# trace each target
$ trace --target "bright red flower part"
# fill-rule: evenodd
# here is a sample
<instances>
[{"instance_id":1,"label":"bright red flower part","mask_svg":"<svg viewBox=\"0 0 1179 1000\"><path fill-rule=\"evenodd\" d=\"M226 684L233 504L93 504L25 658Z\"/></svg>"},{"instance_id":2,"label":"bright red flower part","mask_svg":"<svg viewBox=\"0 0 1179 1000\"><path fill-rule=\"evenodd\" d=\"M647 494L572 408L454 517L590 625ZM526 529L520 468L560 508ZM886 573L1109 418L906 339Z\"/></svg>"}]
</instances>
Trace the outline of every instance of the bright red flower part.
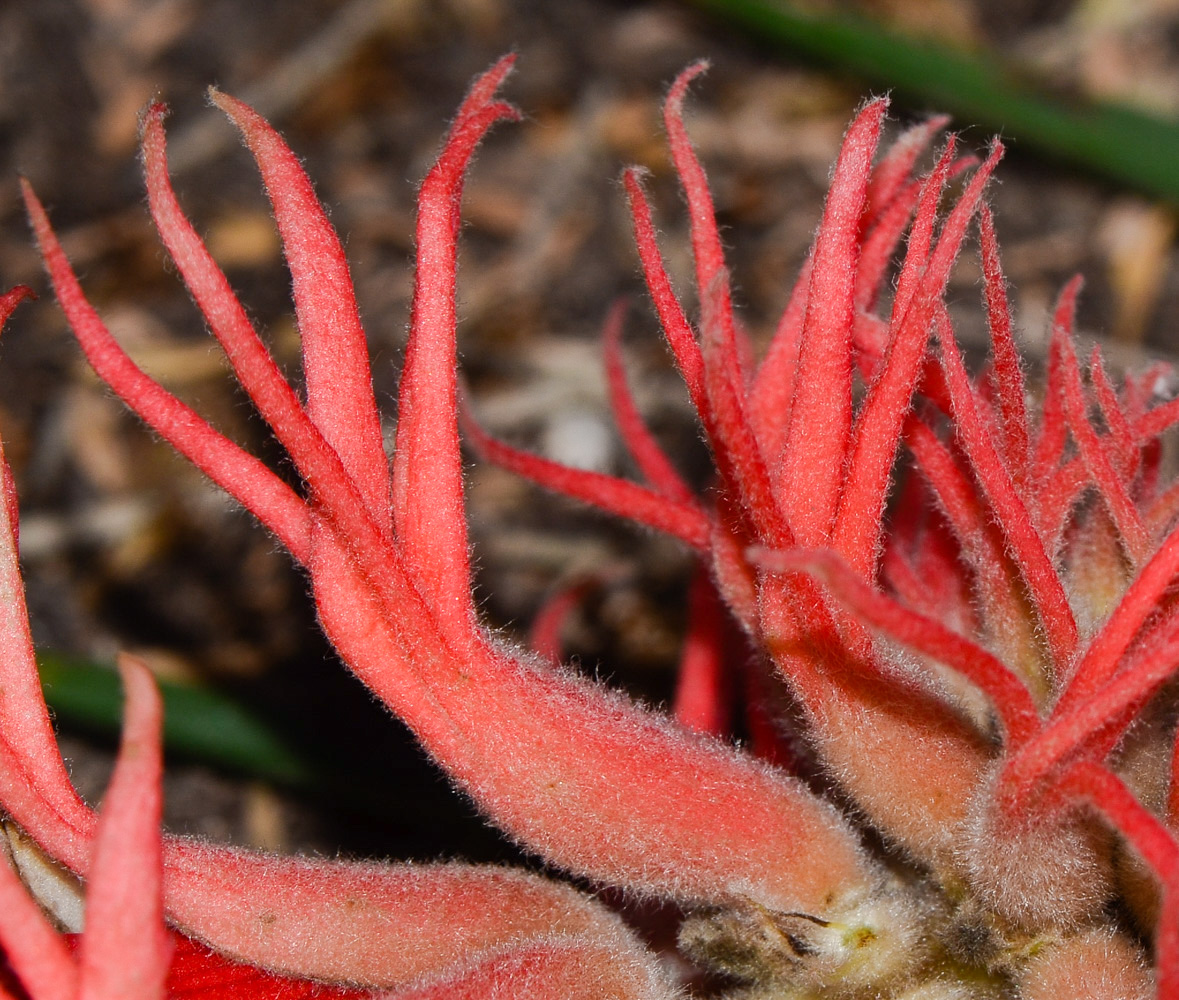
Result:
<instances>
[{"instance_id":1,"label":"bright red flower part","mask_svg":"<svg viewBox=\"0 0 1179 1000\"><path fill-rule=\"evenodd\" d=\"M1170 589L1179 571L1179 488L1170 485L1159 441L1179 412L1133 376L1118 387L1093 355L1087 391L1071 333L1079 284L1061 293L1042 404L1029 407L985 190L1003 150L997 141L982 162L958 154L953 136L927 174L917 168L944 119L916 125L877 158L886 101L869 101L849 125L813 248L759 365L736 316L706 178L683 125L683 100L702 63L677 78L665 104L665 127L689 212L700 317L690 320L667 277L639 170L623 176L646 286L715 458L717 482L706 498L693 495L642 421L621 366L621 311L606 326L608 384L621 431L644 484L563 467L494 440L466 417L469 441L487 457L551 487L675 536L702 559L674 720L487 634L473 605L457 423L455 265L463 175L487 129L516 112L494 97L513 64L509 56L475 81L420 192L413 312L391 468L384 453L362 331L342 248L292 151L251 108L213 92L257 159L285 247L303 346L305 400L283 379L218 267L179 208L167 175L162 106L148 109L142 138L150 208L164 243L245 389L304 479L299 494L142 373L90 308L31 188L24 186L29 214L59 301L92 366L139 415L261 520L309 575L322 625L343 660L402 720L494 824L559 871L682 907L679 947L731 996L1062 999L1179 998L1179 800L1170 678L1179 664L1179 623ZM0 923L12 967L32 996L162 997L165 954L159 903L190 954L192 938L268 977L258 996L319 980L389 997L671 998L682 988L616 915L571 887L520 871L462 866L347 865L260 856L157 835L157 706L142 670L128 666L127 751L100 822L69 786L37 686L15 557L15 505L1 534L0 803L44 850L87 879L91 913L78 966L46 925ZM978 226L993 363L979 380L967 375L942 296L972 227ZM795 759L768 721L765 691L780 680L790 689L809 760ZM735 708L744 706L756 755L729 744ZM31 906L12 877L3 879L10 915ZM884 294L890 260L908 234L892 297ZM104 970L92 940L127 961ZM961 175L961 189L943 217L947 188ZM537 632L551 652L552 621Z\"/></svg>"}]
</instances>

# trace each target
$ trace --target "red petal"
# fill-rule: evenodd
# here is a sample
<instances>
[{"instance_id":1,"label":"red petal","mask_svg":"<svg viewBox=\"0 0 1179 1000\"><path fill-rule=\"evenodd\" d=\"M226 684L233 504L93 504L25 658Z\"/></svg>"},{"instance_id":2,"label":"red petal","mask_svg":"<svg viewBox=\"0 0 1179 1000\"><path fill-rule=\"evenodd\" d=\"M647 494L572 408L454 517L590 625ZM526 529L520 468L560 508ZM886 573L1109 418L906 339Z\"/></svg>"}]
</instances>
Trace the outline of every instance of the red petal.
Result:
<instances>
[{"instance_id":1,"label":"red petal","mask_svg":"<svg viewBox=\"0 0 1179 1000\"><path fill-rule=\"evenodd\" d=\"M935 620L914 612L863 582L851 568L832 550L797 550L790 552L763 552L756 557L758 563L776 572L808 572L820 578L840 602L849 608L861 622L938 661L967 678L987 694L1002 720L1010 744L1018 746L1026 742L1040 727L1035 705L1025 686L1009 668L984 649Z\"/></svg>"},{"instance_id":2,"label":"red petal","mask_svg":"<svg viewBox=\"0 0 1179 1000\"><path fill-rule=\"evenodd\" d=\"M407 571L448 632L459 637L472 626L469 558L462 473L456 417L456 329L455 286L459 210L465 171L475 148L496 121L519 116L513 107L490 98L510 67L512 57L506 57L475 82L452 128L442 153L425 178L418 197L417 250L410 335L401 376L393 483L393 516L398 549Z\"/></svg>"},{"instance_id":3,"label":"red petal","mask_svg":"<svg viewBox=\"0 0 1179 1000\"><path fill-rule=\"evenodd\" d=\"M210 427L205 420L143 373L119 346L86 299L40 203L29 184L21 182L27 210L57 297L84 352L97 373L127 404L172 445L259 518L302 563L307 558L310 526L308 513L301 499L263 464Z\"/></svg>"},{"instance_id":4,"label":"red petal","mask_svg":"<svg viewBox=\"0 0 1179 1000\"><path fill-rule=\"evenodd\" d=\"M693 494L643 421L629 387L623 362L621 340L626 307L624 301L619 301L612 308L607 318L603 333L605 367L612 410L622 439L646 481L656 490L674 502L691 505L696 501Z\"/></svg>"},{"instance_id":5,"label":"red petal","mask_svg":"<svg viewBox=\"0 0 1179 1000\"><path fill-rule=\"evenodd\" d=\"M706 572L698 569L691 581L688 604L688 626L680 656L672 713L679 722L688 728L723 738L730 733L732 708L732 677L725 656L727 649L726 610Z\"/></svg>"},{"instance_id":6,"label":"red petal","mask_svg":"<svg viewBox=\"0 0 1179 1000\"><path fill-rule=\"evenodd\" d=\"M711 525L707 514L694 502L686 504L669 499L662 494L632 482L590 470L573 468L515 448L491 437L465 409L461 413L464 433L474 449L486 460L511 470L549 489L669 534L701 552L709 552Z\"/></svg>"},{"instance_id":7,"label":"red petal","mask_svg":"<svg viewBox=\"0 0 1179 1000\"><path fill-rule=\"evenodd\" d=\"M1149 554L1150 540L1137 508L1115 466L1104 439L1100 437L1089 422L1080 371L1071 338L1062 337L1060 341L1061 373L1061 390L1066 420L1085 465L1117 528L1120 537L1133 565L1140 565ZM1074 300L1081 281L1076 277L1062 293L1061 299Z\"/></svg>"},{"instance_id":8,"label":"red petal","mask_svg":"<svg viewBox=\"0 0 1179 1000\"><path fill-rule=\"evenodd\" d=\"M1026 476L1029 457L1029 439L1024 381L1018 353L1013 337L1010 311L991 212L988 206L982 205L980 212L980 234L986 303L991 339L991 346L1001 421L1002 445L1008 465L1016 482L1021 484Z\"/></svg>"},{"instance_id":9,"label":"red petal","mask_svg":"<svg viewBox=\"0 0 1179 1000\"><path fill-rule=\"evenodd\" d=\"M169 935L172 946L172 960L168 969L165 987L165 1000L369 1000L376 991L345 987L304 979L277 975L259 967L236 961L215 951L198 941L172 930ZM70 944L77 948L82 935L68 935Z\"/></svg>"},{"instance_id":10,"label":"red petal","mask_svg":"<svg viewBox=\"0 0 1179 1000\"><path fill-rule=\"evenodd\" d=\"M1099 809L1114 827L1121 832L1157 875L1162 885L1162 906L1155 932L1154 947L1159 1000L1179 1000L1179 845L1171 833L1156 816L1144 807L1119 777L1100 765L1084 762L1074 766L1061 784L1062 789L1079 799L1086 799Z\"/></svg>"},{"instance_id":11,"label":"red petal","mask_svg":"<svg viewBox=\"0 0 1179 1000\"><path fill-rule=\"evenodd\" d=\"M859 230L873 159L887 102L880 98L866 105L850 126L840 153L816 243L786 448L781 468L780 494L787 509L787 518L800 544L811 546L825 543L832 526L844 477L852 417L852 383L851 348L856 267L859 250Z\"/></svg>"},{"instance_id":12,"label":"red petal","mask_svg":"<svg viewBox=\"0 0 1179 1000\"><path fill-rule=\"evenodd\" d=\"M871 575L878 552L884 504L900 434L923 366L932 322L969 223L988 180L1003 152L998 143L982 167L977 171L947 219L935 249L926 262L919 246L931 232L938 198L952 160L954 144L951 140L926 184L898 289L890 330L890 340L884 360L878 368L857 418L834 530L834 546L865 579Z\"/></svg>"},{"instance_id":13,"label":"red petal","mask_svg":"<svg viewBox=\"0 0 1179 1000\"><path fill-rule=\"evenodd\" d=\"M86 927L80 950L81 984L78 1000L157 1000L169 966L170 946L164 930L160 820L162 767L161 750L162 702L148 668L141 662L125 655L118 662L126 694L122 741L114 772L106 793L91 856L86 899Z\"/></svg>"},{"instance_id":14,"label":"red petal","mask_svg":"<svg viewBox=\"0 0 1179 1000\"><path fill-rule=\"evenodd\" d=\"M343 249L299 161L277 132L251 108L226 94L211 89L210 96L240 130L259 166L275 216L291 275L302 349L308 413L339 458L375 521L383 526L388 518L389 478L378 411L372 389L366 338L359 319L352 283Z\"/></svg>"},{"instance_id":15,"label":"red petal","mask_svg":"<svg viewBox=\"0 0 1179 1000\"><path fill-rule=\"evenodd\" d=\"M1062 672L1070 662L1078 640L1077 627L1060 578L1007 467L995 447L993 432L980 409L947 321L940 337L943 363L952 396L956 431L989 504L1011 547L1013 556L1028 586L1045 630L1056 669Z\"/></svg>"}]
</instances>

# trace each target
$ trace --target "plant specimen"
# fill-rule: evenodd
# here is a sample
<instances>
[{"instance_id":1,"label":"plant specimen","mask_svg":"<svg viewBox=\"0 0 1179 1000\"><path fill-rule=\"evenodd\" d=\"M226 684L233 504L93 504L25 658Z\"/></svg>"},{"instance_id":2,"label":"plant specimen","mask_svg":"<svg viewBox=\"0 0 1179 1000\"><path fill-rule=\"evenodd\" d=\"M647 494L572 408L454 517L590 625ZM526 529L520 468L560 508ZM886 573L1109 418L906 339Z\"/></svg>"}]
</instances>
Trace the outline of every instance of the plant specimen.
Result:
<instances>
[{"instance_id":1,"label":"plant specimen","mask_svg":"<svg viewBox=\"0 0 1179 1000\"><path fill-rule=\"evenodd\" d=\"M614 409L643 484L566 468L495 441L468 418L470 441L489 458L549 486L673 535L700 556L693 630L673 719L505 642L483 629L472 601L457 422L455 268L462 180L474 149L492 124L516 113L494 96L513 64L509 56L474 82L419 193L415 290L392 462L384 454L364 340L342 249L294 155L264 120L235 99L213 92L257 159L284 243L302 341L305 399L284 380L170 189L160 105L147 111L142 139L150 209L165 245L244 388L303 478L300 494L140 372L91 309L30 187L25 200L58 300L95 371L152 427L258 517L309 575L321 624L345 663L395 712L493 823L556 870L681 907L680 949L715 978L703 990L748 998L891 997L900 1000L1179 997L1179 787L1173 761L1175 716L1167 682L1179 661L1179 624L1170 587L1179 569L1179 488L1168 481L1160 437L1179 417L1160 367L1115 385L1094 352L1086 389L1071 334L1078 282L1065 287L1055 313L1046 384L1032 407L1018 358L985 188L1003 150L996 141L983 163L959 154L952 136L927 174L917 165L945 121L919 123L876 159L886 101L867 102L847 130L816 241L760 364L735 316L710 195L681 116L694 65L674 82L664 109L672 156L688 205L700 317L692 324L671 287L638 170L623 174L643 275L717 464L708 496L694 496L640 419L622 371L618 320L608 325L606 352ZM359 865L276 858L165 836L160 849L165 912L176 931L268 972L388 997L672 997L683 987L607 907L565 884L520 871L457 865ZM0 803L43 849L106 894L105 829L70 787L38 691L16 565L12 489L0 550L4 594L0 665ZM977 224L993 358L981 378L966 373L943 294L960 247ZM748 750L731 745L726 673L752 676ZM783 680L792 701L793 755L766 717L770 679ZM20 933L0 914L0 933L34 996L65 996L23 971ZM127 740L143 746L146 713L133 699ZM96 996L160 996L158 977L135 993L85 985ZM882 295L895 249L908 234L891 300ZM962 190L942 218L946 186L961 176ZM723 615L737 622L746 653L737 654ZM158 931L158 911L142 908L138 927Z\"/></svg>"}]
</instances>

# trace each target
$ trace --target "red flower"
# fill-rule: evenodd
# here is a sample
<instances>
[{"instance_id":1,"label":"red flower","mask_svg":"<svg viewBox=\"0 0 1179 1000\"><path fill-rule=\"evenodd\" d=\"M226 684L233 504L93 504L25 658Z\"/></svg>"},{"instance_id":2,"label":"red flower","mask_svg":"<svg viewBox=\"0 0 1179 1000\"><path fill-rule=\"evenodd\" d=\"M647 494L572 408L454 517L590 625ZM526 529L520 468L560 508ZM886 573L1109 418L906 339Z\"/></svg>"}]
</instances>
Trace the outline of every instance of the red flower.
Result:
<instances>
[{"instance_id":1,"label":"red flower","mask_svg":"<svg viewBox=\"0 0 1179 1000\"><path fill-rule=\"evenodd\" d=\"M1061 295L1042 413L1029 413L984 189L1003 149L996 141L984 163L957 157L953 137L927 176L913 169L943 120L914 127L873 167L886 102L865 104L846 134L813 250L759 366L734 313L710 195L681 118L686 89L703 65L680 74L664 108L672 154L689 206L701 316L692 326L665 273L638 170L623 175L647 286L717 462L712 497L694 497L642 423L620 364L620 315L607 331L608 376L620 429L646 485L562 467L494 441L469 421L472 440L488 457L560 490L672 534L700 554L704 566L679 715L705 735L490 637L473 608L456 416L455 255L462 181L473 150L493 123L516 113L493 97L512 65L507 57L474 83L420 192L413 315L391 471L383 450L365 344L341 247L295 157L269 125L237 100L214 93L257 159L284 242L303 345L305 401L283 380L218 268L178 207L166 173L162 106L147 112L143 151L151 210L169 252L247 392L303 476L300 495L136 369L89 306L30 188L25 198L57 296L92 366L147 422L261 519L309 574L323 627L347 665L414 730L423 746L503 831L563 871L687 908L680 944L698 962L752 982L757 996L826 996L1075 998L1144 996L1152 978L1137 936L1154 936L1159 995L1179 998L1179 847L1170 831L1179 807L1171 757L1173 718L1156 696L1179 662L1179 631L1168 590L1179 568L1178 489L1165 485L1158 438L1179 416L1179 403L1153 405L1147 382L1131 378L1117 391L1094 356L1088 400L1070 336L1077 284ZM604 907L560 884L500 869L337 865L281 860L165 838L162 853L165 910L174 926L226 953L276 972L394 990L394 996L661 997L674 993L667 974ZM138 891L104 874L105 830L69 787L36 686L10 532L0 532L0 576L8 592L0 628L0 802L49 853L92 880L92 896ZM716 595L799 705L811 754L837 795L727 745L723 648L735 645ZM965 374L942 295L973 219L978 218L994 359L980 381ZM888 262L907 229L908 242L888 316L878 313ZM949 179L975 168L938 228L939 208ZM773 755L775 736L752 705L755 745ZM1150 865L1162 887L1160 905L1122 840ZM917 468L899 477L894 468L905 450Z\"/></svg>"}]
</instances>

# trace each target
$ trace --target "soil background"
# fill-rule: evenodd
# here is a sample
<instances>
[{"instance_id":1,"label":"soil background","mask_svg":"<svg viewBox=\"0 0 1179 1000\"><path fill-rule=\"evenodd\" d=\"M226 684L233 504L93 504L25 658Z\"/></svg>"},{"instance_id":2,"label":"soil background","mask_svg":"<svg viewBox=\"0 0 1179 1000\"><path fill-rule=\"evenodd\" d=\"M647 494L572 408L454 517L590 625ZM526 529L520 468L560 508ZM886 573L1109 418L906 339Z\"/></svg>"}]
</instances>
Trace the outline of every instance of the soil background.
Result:
<instances>
[{"instance_id":1,"label":"soil background","mask_svg":"<svg viewBox=\"0 0 1179 1000\"><path fill-rule=\"evenodd\" d=\"M170 759L166 822L172 829L266 847L355 856L498 859L514 855L416 750L411 739L339 666L317 630L305 583L262 529L141 427L87 370L47 287L18 203L16 174L29 176L45 203L94 305L144 366L223 430L290 477L293 473L231 379L150 226L136 157L137 113L156 96L171 104L170 148L177 190L288 374L298 379L298 348L286 273L256 172L228 123L203 97L210 84L248 100L273 121L303 160L345 241L371 346L376 389L393 431L398 366L408 322L415 190L470 79L509 49L520 59L504 93L525 112L523 123L499 127L478 154L466 192L460 278L460 353L477 412L490 430L556 458L628 474L606 407L597 337L607 309L620 294L631 297L626 352L640 405L692 481L706 485L709 461L643 292L618 177L627 162L647 166L664 246L679 288L690 286L686 221L661 139L659 100L675 72L702 56L713 64L690 98L689 127L712 180L743 316L755 339L764 343L810 241L841 132L867 86L773 52L678 3L599 0L249 0L10 0L0 5L0 283L31 283L42 299L19 308L0 346L0 428L22 495L22 553L37 644L108 663L121 648L143 655L162 676L198 680L234 694L367 789L364 800L299 796ZM568 655L583 668L658 704L669 697L690 561L676 546L543 494L500 470L472 467L469 493L481 605L493 626L520 638L543 600L581 578L596 581L564 631ZM1089 278L1079 319L1084 331L1106 330L1115 365L1173 351L1179 282L1171 211L1055 164L1022 156L1017 136L992 194L1021 334L1035 365L1055 292L1078 269ZM884 0L857 8L900 27L971 46L995 47L1061 89L1120 97L1171 115L1179 104L1177 4ZM984 339L977 260L967 252L949 293L964 341L979 353ZM111 740L65 729L62 742L84 795L101 796ZM897 102L893 128L935 110ZM989 136L964 121L965 142L981 150Z\"/></svg>"}]
</instances>

